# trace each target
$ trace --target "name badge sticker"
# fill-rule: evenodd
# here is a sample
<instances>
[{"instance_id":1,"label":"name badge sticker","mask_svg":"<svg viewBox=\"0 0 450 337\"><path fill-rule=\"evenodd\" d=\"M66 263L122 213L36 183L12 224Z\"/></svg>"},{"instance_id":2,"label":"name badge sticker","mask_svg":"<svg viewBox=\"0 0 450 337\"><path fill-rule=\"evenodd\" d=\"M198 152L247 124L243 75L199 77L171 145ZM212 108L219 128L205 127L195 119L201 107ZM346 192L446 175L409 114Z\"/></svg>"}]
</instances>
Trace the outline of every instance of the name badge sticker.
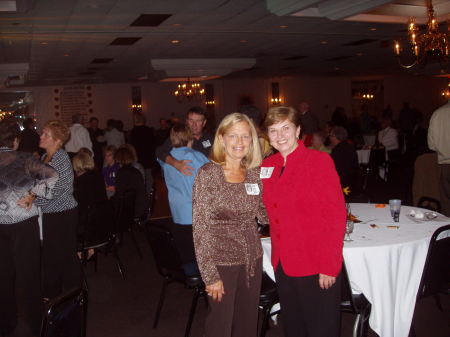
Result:
<instances>
[{"instance_id":1,"label":"name badge sticker","mask_svg":"<svg viewBox=\"0 0 450 337\"><path fill-rule=\"evenodd\" d=\"M206 140L202 142L203 147L206 148L211 147L211 144L209 140Z\"/></svg>"},{"instance_id":2,"label":"name badge sticker","mask_svg":"<svg viewBox=\"0 0 450 337\"><path fill-rule=\"evenodd\" d=\"M261 179L265 179L270 178L273 172L274 168L275 167L261 167L260 176Z\"/></svg>"},{"instance_id":3,"label":"name badge sticker","mask_svg":"<svg viewBox=\"0 0 450 337\"><path fill-rule=\"evenodd\" d=\"M245 185L246 191L248 195L258 195L260 194L260 190L258 184L245 183Z\"/></svg>"}]
</instances>

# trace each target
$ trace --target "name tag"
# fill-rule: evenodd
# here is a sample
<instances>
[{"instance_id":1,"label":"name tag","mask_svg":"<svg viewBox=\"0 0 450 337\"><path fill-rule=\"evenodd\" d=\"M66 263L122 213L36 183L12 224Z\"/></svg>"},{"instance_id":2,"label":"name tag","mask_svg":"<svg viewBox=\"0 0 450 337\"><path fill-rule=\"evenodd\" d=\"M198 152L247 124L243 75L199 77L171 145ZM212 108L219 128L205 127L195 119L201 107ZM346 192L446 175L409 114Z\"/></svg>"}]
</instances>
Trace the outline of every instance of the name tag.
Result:
<instances>
[{"instance_id":1,"label":"name tag","mask_svg":"<svg viewBox=\"0 0 450 337\"><path fill-rule=\"evenodd\" d=\"M258 184L255 184L245 183L245 187L248 195L258 195L260 194L260 190Z\"/></svg>"},{"instance_id":2,"label":"name tag","mask_svg":"<svg viewBox=\"0 0 450 337\"><path fill-rule=\"evenodd\" d=\"M211 147L211 144L209 140L206 140L202 142L203 147L206 148Z\"/></svg>"},{"instance_id":3,"label":"name tag","mask_svg":"<svg viewBox=\"0 0 450 337\"><path fill-rule=\"evenodd\" d=\"M265 179L270 178L273 172L274 168L275 167L261 167L260 176L261 179Z\"/></svg>"}]
</instances>

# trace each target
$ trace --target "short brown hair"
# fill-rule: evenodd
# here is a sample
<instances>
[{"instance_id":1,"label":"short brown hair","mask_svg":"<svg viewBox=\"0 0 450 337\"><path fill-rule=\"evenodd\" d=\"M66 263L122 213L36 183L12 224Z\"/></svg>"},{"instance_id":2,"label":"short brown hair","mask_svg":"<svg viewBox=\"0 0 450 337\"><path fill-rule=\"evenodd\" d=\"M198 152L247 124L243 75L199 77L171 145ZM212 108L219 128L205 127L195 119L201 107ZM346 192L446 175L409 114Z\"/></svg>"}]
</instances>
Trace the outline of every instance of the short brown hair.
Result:
<instances>
[{"instance_id":1,"label":"short brown hair","mask_svg":"<svg viewBox=\"0 0 450 337\"><path fill-rule=\"evenodd\" d=\"M170 133L170 137L171 143L174 148L180 147L187 146L189 142L193 139L192 131L190 129L187 125L178 123L179 124L174 125L171 130Z\"/></svg>"},{"instance_id":2,"label":"short brown hair","mask_svg":"<svg viewBox=\"0 0 450 337\"><path fill-rule=\"evenodd\" d=\"M78 174L81 174L87 171L92 170L96 167L95 166L93 158L88 153L84 152L79 152L73 157L72 162L73 167L74 171Z\"/></svg>"},{"instance_id":3,"label":"short brown hair","mask_svg":"<svg viewBox=\"0 0 450 337\"><path fill-rule=\"evenodd\" d=\"M129 165L130 165L134 163L133 153L132 152L129 148L125 147L121 147L116 150L114 154L114 158L115 162L122 166Z\"/></svg>"},{"instance_id":4,"label":"short brown hair","mask_svg":"<svg viewBox=\"0 0 450 337\"><path fill-rule=\"evenodd\" d=\"M297 110L292 107L288 106L277 106L269 109L266 115L264 122L264 126L266 129L272 125L277 124L286 120L288 120L293 123L296 127L301 126L301 119L300 115Z\"/></svg>"},{"instance_id":5,"label":"short brown hair","mask_svg":"<svg viewBox=\"0 0 450 337\"><path fill-rule=\"evenodd\" d=\"M112 145L109 145L105 147L104 152L103 150L104 155L109 152L113 154L113 156L117 149L116 146Z\"/></svg>"},{"instance_id":6,"label":"short brown hair","mask_svg":"<svg viewBox=\"0 0 450 337\"><path fill-rule=\"evenodd\" d=\"M120 148L127 148L131 153L133 159L133 163L138 161L138 159L135 147L133 145L129 144L124 144L119 147Z\"/></svg>"},{"instance_id":7,"label":"short brown hair","mask_svg":"<svg viewBox=\"0 0 450 337\"><path fill-rule=\"evenodd\" d=\"M56 141L59 140L61 141L61 146L62 146L69 140L70 136L70 130L67 126L66 124L59 120L49 120L44 126L44 128L46 128L50 130L52 138Z\"/></svg>"},{"instance_id":8,"label":"short brown hair","mask_svg":"<svg viewBox=\"0 0 450 337\"><path fill-rule=\"evenodd\" d=\"M0 123L0 147L4 147L13 148L14 144L14 140L20 138L20 129L17 123L12 120L6 119L1 122Z\"/></svg>"}]
</instances>

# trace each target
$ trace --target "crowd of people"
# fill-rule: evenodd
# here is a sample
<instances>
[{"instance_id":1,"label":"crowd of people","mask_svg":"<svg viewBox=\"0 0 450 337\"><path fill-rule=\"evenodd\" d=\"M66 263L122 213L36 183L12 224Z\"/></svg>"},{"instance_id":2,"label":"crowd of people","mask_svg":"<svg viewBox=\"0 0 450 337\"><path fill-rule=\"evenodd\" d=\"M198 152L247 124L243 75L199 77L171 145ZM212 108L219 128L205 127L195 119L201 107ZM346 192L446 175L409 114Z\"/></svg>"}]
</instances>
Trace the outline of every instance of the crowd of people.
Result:
<instances>
[{"instance_id":1,"label":"crowd of people","mask_svg":"<svg viewBox=\"0 0 450 337\"><path fill-rule=\"evenodd\" d=\"M340 320L339 307L343 241L346 219L346 210L342 188L352 184L359 166L355 150L356 137L347 131L348 121L342 108L337 109L324 130L320 130L318 119L305 101L298 108L279 106L270 108L264 118L252 104L242 105L238 112L224 116L213 136L206 131L207 115L203 108L193 107L187 111L185 123L166 125L156 132L147 126L143 114L134 114L134 127L125 138L122 122L107 120L107 130L101 130L95 117L90 119L88 129L84 125L84 116L74 115L70 128L57 119L45 123L40 136L35 133L33 120L26 120L22 134L14 121L3 120L0 125L0 256L5 266L0 275L0 335L9 335L17 324L16 301L26 314L30 335L38 335L43 303L74 287L81 286L82 273L77 256L78 238L82 236L89 208L96 203L111 200L132 190L134 195L134 217L146 218L153 184L152 170L159 162L168 190L168 198L173 221L172 232L186 275L200 274L211 300L205 325L205 337L257 336L258 304L262 272L262 250L256 223L269 224L272 246L272 258L282 308L284 336L339 336ZM391 127L391 116L388 111L384 116L374 144L379 143L388 155L399 148L397 131ZM434 134L433 146L440 146L443 140ZM362 122L371 123L363 113ZM38 207L42 215L38 222ZM91 249L88 258L96 253Z\"/></svg>"}]
</instances>

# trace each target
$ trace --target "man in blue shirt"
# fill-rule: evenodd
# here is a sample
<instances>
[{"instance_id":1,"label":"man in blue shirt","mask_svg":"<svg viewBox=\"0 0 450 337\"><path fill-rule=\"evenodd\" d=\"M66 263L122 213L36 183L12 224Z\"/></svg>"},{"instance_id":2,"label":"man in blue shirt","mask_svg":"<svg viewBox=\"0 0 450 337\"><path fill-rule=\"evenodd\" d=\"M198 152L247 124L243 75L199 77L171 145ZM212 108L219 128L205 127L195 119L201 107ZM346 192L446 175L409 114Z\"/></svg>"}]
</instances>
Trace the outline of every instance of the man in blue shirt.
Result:
<instances>
[{"instance_id":1,"label":"man in blue shirt","mask_svg":"<svg viewBox=\"0 0 450 337\"><path fill-rule=\"evenodd\" d=\"M183 124L177 124L170 130L170 139L172 147L170 154L175 160L190 160L189 164L193 169L192 175L185 175L180 172L174 167L158 159L164 173L165 182L168 189L168 198L173 220L175 224L172 232L176 244L179 251L185 272L190 275L198 273L195 257L192 234L192 190L195 177L199 168L209 161L204 154L191 148L193 143L193 135L191 129L187 126Z\"/></svg>"}]
</instances>

